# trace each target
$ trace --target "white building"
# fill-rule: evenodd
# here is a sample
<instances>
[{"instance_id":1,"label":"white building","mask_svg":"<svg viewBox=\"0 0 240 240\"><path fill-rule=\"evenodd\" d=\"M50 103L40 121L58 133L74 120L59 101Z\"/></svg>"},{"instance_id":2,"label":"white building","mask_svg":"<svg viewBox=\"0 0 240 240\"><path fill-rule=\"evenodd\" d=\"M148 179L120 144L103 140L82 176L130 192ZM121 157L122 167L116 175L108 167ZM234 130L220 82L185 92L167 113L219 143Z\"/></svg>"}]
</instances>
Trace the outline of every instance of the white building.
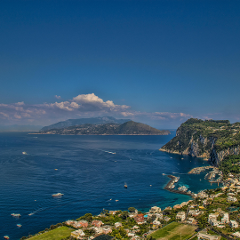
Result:
<instances>
[{"instance_id":1,"label":"white building","mask_svg":"<svg viewBox=\"0 0 240 240\"><path fill-rule=\"evenodd\" d=\"M193 216L197 216L201 213L198 209L196 210L190 210L188 211L188 215Z\"/></svg>"},{"instance_id":2,"label":"white building","mask_svg":"<svg viewBox=\"0 0 240 240\"><path fill-rule=\"evenodd\" d=\"M122 223L118 222L117 222L113 225L117 228L122 227Z\"/></svg>"},{"instance_id":3,"label":"white building","mask_svg":"<svg viewBox=\"0 0 240 240\"><path fill-rule=\"evenodd\" d=\"M161 213L161 208L156 206L152 206L154 207L151 207L150 212L151 213Z\"/></svg>"},{"instance_id":4,"label":"white building","mask_svg":"<svg viewBox=\"0 0 240 240\"><path fill-rule=\"evenodd\" d=\"M186 213L182 211L183 212L178 212L176 216L176 219L181 219L179 220L184 221L186 217Z\"/></svg>"},{"instance_id":5,"label":"white building","mask_svg":"<svg viewBox=\"0 0 240 240\"><path fill-rule=\"evenodd\" d=\"M230 221L229 225L233 228L238 228L239 225L238 222L234 220L230 220Z\"/></svg>"},{"instance_id":6,"label":"white building","mask_svg":"<svg viewBox=\"0 0 240 240\"><path fill-rule=\"evenodd\" d=\"M220 215L217 213L213 213L209 214L208 218L208 222L213 226L218 226L220 223L220 221L217 221L217 217Z\"/></svg>"},{"instance_id":7,"label":"white building","mask_svg":"<svg viewBox=\"0 0 240 240\"><path fill-rule=\"evenodd\" d=\"M157 226L161 225L161 222L157 220L154 220L153 223L153 225L157 225Z\"/></svg>"},{"instance_id":8,"label":"white building","mask_svg":"<svg viewBox=\"0 0 240 240\"><path fill-rule=\"evenodd\" d=\"M155 214L156 218L162 220L163 218L163 213L159 213Z\"/></svg>"},{"instance_id":9,"label":"white building","mask_svg":"<svg viewBox=\"0 0 240 240\"><path fill-rule=\"evenodd\" d=\"M193 218L188 218L187 223L192 224L197 224L197 221Z\"/></svg>"},{"instance_id":10,"label":"white building","mask_svg":"<svg viewBox=\"0 0 240 240\"><path fill-rule=\"evenodd\" d=\"M82 229L78 229L78 230L71 232L71 236L77 239L82 239L85 235L85 234Z\"/></svg>"},{"instance_id":11,"label":"white building","mask_svg":"<svg viewBox=\"0 0 240 240\"><path fill-rule=\"evenodd\" d=\"M223 212L222 214L221 212L222 220L221 218L221 223L229 223L229 213Z\"/></svg>"},{"instance_id":12,"label":"white building","mask_svg":"<svg viewBox=\"0 0 240 240\"><path fill-rule=\"evenodd\" d=\"M232 235L237 237L240 238L240 233L238 232L233 233Z\"/></svg>"},{"instance_id":13,"label":"white building","mask_svg":"<svg viewBox=\"0 0 240 240\"><path fill-rule=\"evenodd\" d=\"M227 199L227 201L232 202L237 202L237 198L236 197L228 196Z\"/></svg>"},{"instance_id":14,"label":"white building","mask_svg":"<svg viewBox=\"0 0 240 240\"><path fill-rule=\"evenodd\" d=\"M200 191L197 195L197 197L201 198L202 199L208 198L208 193L207 195L204 191Z\"/></svg>"}]
</instances>

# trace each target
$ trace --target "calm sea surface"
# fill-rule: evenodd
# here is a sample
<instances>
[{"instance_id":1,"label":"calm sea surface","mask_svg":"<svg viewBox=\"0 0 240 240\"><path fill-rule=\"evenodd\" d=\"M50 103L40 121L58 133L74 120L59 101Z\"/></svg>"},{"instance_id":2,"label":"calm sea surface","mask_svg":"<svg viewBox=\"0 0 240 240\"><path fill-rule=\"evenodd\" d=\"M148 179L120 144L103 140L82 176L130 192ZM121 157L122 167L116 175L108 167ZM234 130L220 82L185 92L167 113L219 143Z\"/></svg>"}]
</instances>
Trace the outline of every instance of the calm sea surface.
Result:
<instances>
[{"instance_id":1,"label":"calm sea surface","mask_svg":"<svg viewBox=\"0 0 240 240\"><path fill-rule=\"evenodd\" d=\"M1 133L0 138L0 239L5 235L9 235L11 239L19 239L23 236L36 233L54 224L78 217L88 212L99 214L104 208L110 210L125 210L132 206L141 210L146 211L152 206L156 205L161 207L172 206L183 201L190 200L189 196L171 193L162 189L169 179L161 173L172 174L180 177L179 184L186 185L194 192L204 189L217 187L215 185L211 185L204 179L204 175L191 175L185 174L191 169L198 166L209 165L206 161L196 158L174 155L161 152L158 149L170 140L175 135L163 136L86 136L52 135L30 135L26 133ZM65 195L61 198L53 198L52 194L60 192ZM21 217L17 219L12 217L10 213L20 213ZM21 228L16 227L18 223L22 224ZM123 188L126 181L128 188ZM34 214L29 216L29 212ZM26 152L25 156L22 152Z\"/></svg>"}]
</instances>

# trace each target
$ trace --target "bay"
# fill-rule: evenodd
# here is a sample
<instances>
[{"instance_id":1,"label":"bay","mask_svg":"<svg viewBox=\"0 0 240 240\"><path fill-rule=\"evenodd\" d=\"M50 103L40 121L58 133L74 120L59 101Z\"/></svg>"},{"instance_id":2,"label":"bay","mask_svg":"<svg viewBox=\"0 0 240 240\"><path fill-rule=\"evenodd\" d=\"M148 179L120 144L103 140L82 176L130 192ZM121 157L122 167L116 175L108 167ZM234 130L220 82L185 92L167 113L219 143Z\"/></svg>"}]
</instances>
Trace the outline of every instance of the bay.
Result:
<instances>
[{"instance_id":1,"label":"bay","mask_svg":"<svg viewBox=\"0 0 240 240\"><path fill-rule=\"evenodd\" d=\"M162 208L189 200L189 196L171 193L163 189L169 179L162 173L175 175L180 177L179 184L188 186L191 191L197 192L203 189L217 188L216 184L211 185L204 179L204 175L190 175L186 172L195 167L209 165L201 159L165 153L157 150L175 136L173 134L166 136L82 136L60 135L35 135L24 133L0 133L0 236L9 235L11 239L19 239L23 236L36 233L57 223L76 218L88 212L99 214L103 209L114 210L126 210L131 206L143 211L147 211L152 206L156 205ZM52 194L59 192L65 194L60 198L53 198ZM17 219L12 217L10 213L20 213L21 217ZM21 228L16 227L18 223L22 224ZM128 188L123 188L126 181Z\"/></svg>"}]
</instances>

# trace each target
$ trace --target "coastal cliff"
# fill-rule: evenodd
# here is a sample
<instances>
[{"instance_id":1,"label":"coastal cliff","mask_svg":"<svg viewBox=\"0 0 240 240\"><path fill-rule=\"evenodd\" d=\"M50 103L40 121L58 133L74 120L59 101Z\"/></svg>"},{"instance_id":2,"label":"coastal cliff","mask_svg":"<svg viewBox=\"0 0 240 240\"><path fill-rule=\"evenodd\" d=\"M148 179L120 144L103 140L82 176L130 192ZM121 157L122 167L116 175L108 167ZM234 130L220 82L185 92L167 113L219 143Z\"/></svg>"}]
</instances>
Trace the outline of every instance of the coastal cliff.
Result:
<instances>
[{"instance_id":1,"label":"coastal cliff","mask_svg":"<svg viewBox=\"0 0 240 240\"><path fill-rule=\"evenodd\" d=\"M217 121L211 120L203 120L191 118L185 122L177 129L176 136L161 148L160 151L165 151L170 153L174 153L184 155L189 155L193 157L201 157L205 159L210 161L211 164L218 166L221 161L228 155L238 155L240 152L240 124L239 122L232 124L227 120L221 120Z\"/></svg>"}]
</instances>

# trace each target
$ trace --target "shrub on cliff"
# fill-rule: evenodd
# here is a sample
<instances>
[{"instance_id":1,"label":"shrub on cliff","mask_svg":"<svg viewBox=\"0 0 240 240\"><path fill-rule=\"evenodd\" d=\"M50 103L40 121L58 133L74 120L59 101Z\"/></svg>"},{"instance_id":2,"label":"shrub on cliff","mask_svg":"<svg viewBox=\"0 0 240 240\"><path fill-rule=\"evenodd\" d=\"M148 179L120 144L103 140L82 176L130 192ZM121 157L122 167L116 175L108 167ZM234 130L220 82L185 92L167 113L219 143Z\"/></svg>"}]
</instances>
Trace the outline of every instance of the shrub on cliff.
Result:
<instances>
[{"instance_id":1,"label":"shrub on cliff","mask_svg":"<svg viewBox=\"0 0 240 240\"><path fill-rule=\"evenodd\" d=\"M133 207L129 207L128 210L130 212L134 212L135 210L135 208Z\"/></svg>"}]
</instances>

